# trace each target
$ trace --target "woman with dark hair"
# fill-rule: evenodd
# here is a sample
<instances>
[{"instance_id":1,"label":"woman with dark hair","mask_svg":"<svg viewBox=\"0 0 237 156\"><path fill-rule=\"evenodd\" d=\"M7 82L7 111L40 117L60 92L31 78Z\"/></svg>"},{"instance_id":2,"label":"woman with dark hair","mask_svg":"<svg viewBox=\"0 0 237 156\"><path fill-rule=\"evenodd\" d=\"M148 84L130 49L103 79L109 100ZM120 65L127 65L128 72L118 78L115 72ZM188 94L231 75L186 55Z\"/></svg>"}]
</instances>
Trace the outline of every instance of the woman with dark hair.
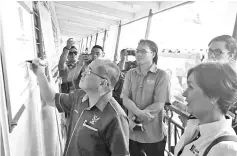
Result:
<instances>
[{"instance_id":1,"label":"woman with dark hair","mask_svg":"<svg viewBox=\"0 0 237 156\"><path fill-rule=\"evenodd\" d=\"M237 140L235 132L231 126L232 121L231 117L227 115L227 112L232 105L237 102L237 74L235 70L229 63L212 62L199 64L195 67L190 69L188 72L187 80L188 88L184 91L183 96L186 97L187 104L187 111L194 116L192 119L189 119L184 133L177 144L175 148L175 156L192 156L197 155L202 156L206 155L211 156L237 156L237 141L227 141L225 137L221 142L216 141L217 143L216 145L209 148L209 152L206 151L209 145L215 140L223 136L231 135L230 138Z\"/></svg>"}]
</instances>

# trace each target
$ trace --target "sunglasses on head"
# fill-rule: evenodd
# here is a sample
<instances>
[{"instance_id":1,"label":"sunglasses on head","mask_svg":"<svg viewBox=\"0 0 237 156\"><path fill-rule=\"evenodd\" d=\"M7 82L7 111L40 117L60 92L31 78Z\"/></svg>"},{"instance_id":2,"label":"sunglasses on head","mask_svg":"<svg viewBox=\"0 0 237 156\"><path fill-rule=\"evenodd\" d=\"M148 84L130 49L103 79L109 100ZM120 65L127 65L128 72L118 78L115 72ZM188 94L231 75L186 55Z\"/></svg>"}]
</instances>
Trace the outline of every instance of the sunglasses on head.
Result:
<instances>
[{"instance_id":1,"label":"sunglasses on head","mask_svg":"<svg viewBox=\"0 0 237 156\"><path fill-rule=\"evenodd\" d=\"M75 51L73 52L69 52L69 55L73 55L71 54L77 55L79 53Z\"/></svg>"}]
</instances>

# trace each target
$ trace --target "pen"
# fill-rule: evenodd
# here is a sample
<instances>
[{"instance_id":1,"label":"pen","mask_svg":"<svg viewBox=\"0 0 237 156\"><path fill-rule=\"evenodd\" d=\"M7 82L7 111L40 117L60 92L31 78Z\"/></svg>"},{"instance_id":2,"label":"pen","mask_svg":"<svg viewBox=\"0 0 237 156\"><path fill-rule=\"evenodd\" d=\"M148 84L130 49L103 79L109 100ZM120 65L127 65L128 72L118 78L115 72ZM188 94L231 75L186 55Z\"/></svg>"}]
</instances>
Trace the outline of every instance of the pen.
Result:
<instances>
[{"instance_id":1,"label":"pen","mask_svg":"<svg viewBox=\"0 0 237 156\"><path fill-rule=\"evenodd\" d=\"M87 120L86 119L83 123L83 127L86 127L94 131L98 131L98 130L86 124Z\"/></svg>"}]
</instances>

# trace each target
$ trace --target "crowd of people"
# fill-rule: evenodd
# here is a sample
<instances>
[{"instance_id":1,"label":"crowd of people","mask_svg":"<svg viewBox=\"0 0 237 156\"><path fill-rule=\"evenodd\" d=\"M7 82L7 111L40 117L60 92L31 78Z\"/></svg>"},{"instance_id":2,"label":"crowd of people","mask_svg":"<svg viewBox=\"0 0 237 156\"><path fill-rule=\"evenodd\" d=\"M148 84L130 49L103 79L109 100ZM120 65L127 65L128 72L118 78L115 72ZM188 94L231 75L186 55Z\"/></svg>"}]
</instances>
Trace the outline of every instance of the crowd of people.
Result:
<instances>
[{"instance_id":1,"label":"crowd of people","mask_svg":"<svg viewBox=\"0 0 237 156\"><path fill-rule=\"evenodd\" d=\"M45 67L41 60L37 59L33 60L32 69L37 78L43 100L49 105L57 108L59 112L67 113L66 117L67 121L66 139L66 143L64 151L64 156L164 156L167 138L167 134L164 121L164 107L166 103L170 103L172 93L171 88L170 74L157 66L158 56L158 47L155 42L148 40L140 40L137 46L136 50L123 49L120 54L121 60L117 64L112 61L107 59L103 59L103 48L97 44L92 48L90 54L78 54L74 40L69 38L60 58L58 67L62 82L60 90L55 90L45 75ZM186 124L184 133L181 137L176 146L173 154L176 156L200 156L204 155L213 156L237 156L237 138L236 133L232 127L233 120L227 113L237 102L237 73L236 69L237 51L237 44L234 38L228 35L224 35L213 38L208 45L208 59L189 70L187 76L187 88L182 94L187 102L186 111L191 115ZM136 61L132 62L128 62L127 57L129 55L135 56Z\"/></svg>"}]
</instances>

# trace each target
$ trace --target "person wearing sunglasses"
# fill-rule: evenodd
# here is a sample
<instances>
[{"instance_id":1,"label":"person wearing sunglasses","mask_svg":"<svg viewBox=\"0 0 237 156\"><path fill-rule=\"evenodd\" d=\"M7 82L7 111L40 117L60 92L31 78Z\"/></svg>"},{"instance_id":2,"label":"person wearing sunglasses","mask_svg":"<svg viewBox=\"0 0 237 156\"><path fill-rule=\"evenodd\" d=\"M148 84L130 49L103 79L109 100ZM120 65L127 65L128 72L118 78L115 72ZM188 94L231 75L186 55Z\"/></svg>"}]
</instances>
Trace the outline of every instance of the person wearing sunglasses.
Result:
<instances>
[{"instance_id":1,"label":"person wearing sunglasses","mask_svg":"<svg viewBox=\"0 0 237 156\"><path fill-rule=\"evenodd\" d=\"M69 72L76 66L77 60L77 54L78 56L77 48L75 46L75 42L73 38L69 38L67 41L67 45L63 48L63 52L60 57L58 65L59 73L60 78L61 76L62 81L61 88L61 92L65 93L69 93L70 91L74 89L71 81L68 81L67 77Z\"/></svg>"},{"instance_id":2,"label":"person wearing sunglasses","mask_svg":"<svg viewBox=\"0 0 237 156\"><path fill-rule=\"evenodd\" d=\"M89 55L82 54L80 55L77 63L75 68L74 68L68 73L67 77L67 81L69 81L73 83L74 88L79 88L79 83L82 76L82 73L85 69L93 60L103 57L103 48L101 46L97 45L96 45L92 47L91 52ZM88 49L89 48L85 49L88 50Z\"/></svg>"},{"instance_id":3,"label":"person wearing sunglasses","mask_svg":"<svg viewBox=\"0 0 237 156\"><path fill-rule=\"evenodd\" d=\"M113 89L118 80L120 73L118 66L110 60L97 59L90 63L83 73L79 85L81 89L77 89L69 93L59 93L55 91L45 75L45 66L40 65L40 61L37 59L33 61L32 69L37 77L41 95L44 101L49 105L57 108L59 112L70 112L71 115L68 135L63 156L129 156L129 130L128 119L122 108L112 96Z\"/></svg>"},{"instance_id":4,"label":"person wearing sunglasses","mask_svg":"<svg viewBox=\"0 0 237 156\"><path fill-rule=\"evenodd\" d=\"M60 57L59 64L58 62L59 75L61 79L60 90L63 93L69 93L70 91L75 89L75 88L72 81L68 81L68 74L73 71L71 70L76 67L77 59L77 53L78 55L77 49L75 46L75 42L73 38L69 38L67 41L67 45L63 48L63 51ZM62 113L61 116L61 120L62 132L63 138L66 138L66 136L69 126L69 121L70 113ZM65 142L65 139L64 140Z\"/></svg>"},{"instance_id":5,"label":"person wearing sunglasses","mask_svg":"<svg viewBox=\"0 0 237 156\"><path fill-rule=\"evenodd\" d=\"M164 105L166 102L170 102L170 80L168 74L164 70L160 69L156 66L158 58L158 48L155 42L148 40L140 40L136 49L135 54L137 65L137 67L130 70L126 74L121 97L123 98L123 105L127 108L128 112L129 123L130 129L130 138L129 145L131 156L136 156L140 155L145 152L147 156L164 156L164 152L166 143L166 134L163 120L164 112Z\"/></svg>"}]
</instances>

